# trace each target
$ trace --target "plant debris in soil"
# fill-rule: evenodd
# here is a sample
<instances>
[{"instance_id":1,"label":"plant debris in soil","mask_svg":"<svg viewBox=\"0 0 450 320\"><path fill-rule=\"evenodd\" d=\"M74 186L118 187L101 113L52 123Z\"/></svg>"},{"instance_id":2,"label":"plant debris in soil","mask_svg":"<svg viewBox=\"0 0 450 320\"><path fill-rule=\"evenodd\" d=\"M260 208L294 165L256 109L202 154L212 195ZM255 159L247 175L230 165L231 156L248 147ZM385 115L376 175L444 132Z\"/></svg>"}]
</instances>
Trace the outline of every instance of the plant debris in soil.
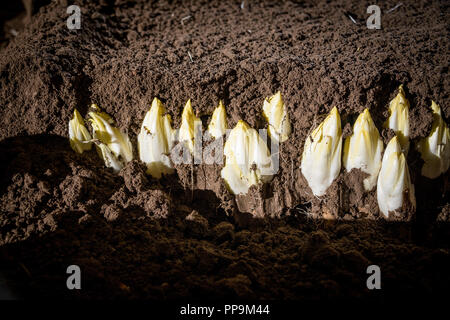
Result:
<instances>
[{"instance_id":1,"label":"plant debris in soil","mask_svg":"<svg viewBox=\"0 0 450 320\"><path fill-rule=\"evenodd\" d=\"M411 146L431 132L431 98L441 106L443 119L449 120L449 8L446 1L407 1L382 18L382 30L368 30L363 22L355 24L342 12L351 12L352 17L366 17L366 3L348 0L332 3L325 1L287 2L252 1L241 8L240 2L118 2L77 1L82 13L81 30L69 30L66 26L68 1L34 2L33 10L15 12L2 20L5 31L13 24L16 34L3 32L0 56L0 271L16 297L168 299L185 298L197 300L231 298L260 299L338 299L385 300L429 295L436 296L450 287L449 172L433 180L420 176L421 156L413 147L408 154L408 164L416 190L417 208L413 222L387 222L379 219L375 195L363 192L361 184L363 173L355 169L348 173L343 170L322 199L314 197L299 169L304 140L334 105L339 108L345 136L356 118L367 107L386 144L393 133L381 127L387 116L388 105L403 83L410 104ZM67 125L76 107L84 115L92 102L102 107L130 137L134 146L144 117L154 96L160 98L178 129L183 105L189 97L197 116L206 122L221 99L225 104L230 128L242 118L256 130L267 127L262 112L263 98L281 90L292 124L292 134L280 150L280 169L270 184L250 189L249 195L235 198L226 189L220 178L221 165L177 165L176 174L156 180L145 174L145 165L134 159L117 174L105 167L94 151L77 154L69 147ZM66 290L66 267L77 264L82 270L82 290ZM382 270L382 290L368 291L366 268L374 263ZM382 12L396 6L395 0L382 4ZM338 219L324 221L324 213Z\"/></svg>"}]
</instances>

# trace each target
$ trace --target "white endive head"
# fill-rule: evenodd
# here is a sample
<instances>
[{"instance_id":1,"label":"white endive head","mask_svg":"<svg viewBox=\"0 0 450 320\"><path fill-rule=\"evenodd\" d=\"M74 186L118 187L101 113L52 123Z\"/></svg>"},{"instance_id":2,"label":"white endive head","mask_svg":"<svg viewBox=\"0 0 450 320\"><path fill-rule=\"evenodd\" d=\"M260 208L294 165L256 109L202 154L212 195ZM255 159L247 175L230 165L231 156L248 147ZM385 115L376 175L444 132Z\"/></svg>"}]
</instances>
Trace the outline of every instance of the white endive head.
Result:
<instances>
[{"instance_id":1,"label":"white endive head","mask_svg":"<svg viewBox=\"0 0 450 320\"><path fill-rule=\"evenodd\" d=\"M433 113L433 118L434 118L430 135L419 142L418 149L424 162L421 172L423 176L433 179L446 172L450 165L450 131L443 119L441 115L441 109L433 100L431 106Z\"/></svg>"},{"instance_id":2,"label":"white endive head","mask_svg":"<svg viewBox=\"0 0 450 320\"><path fill-rule=\"evenodd\" d=\"M186 104L183 110L182 115L181 126L179 132L179 141L186 143L192 155L194 151L195 127L195 121L202 121L197 117L195 116L191 105L191 100L189 99Z\"/></svg>"},{"instance_id":3,"label":"white endive head","mask_svg":"<svg viewBox=\"0 0 450 320\"><path fill-rule=\"evenodd\" d=\"M74 115L73 119L69 121L69 134L70 144L73 150L81 154L82 153L91 149L92 146L91 141L91 136L85 126L84 121L79 112L75 108Z\"/></svg>"},{"instance_id":4,"label":"white endive head","mask_svg":"<svg viewBox=\"0 0 450 320\"><path fill-rule=\"evenodd\" d=\"M250 186L270 181L272 177L273 173L271 166L271 157L267 145L255 129L249 127L244 121L240 120L235 127L231 131L225 144L224 151L226 159L225 166L221 172L221 176L225 181L230 191L234 194L246 194Z\"/></svg>"},{"instance_id":5,"label":"white endive head","mask_svg":"<svg viewBox=\"0 0 450 320\"><path fill-rule=\"evenodd\" d=\"M409 150L409 101L406 99L405 94L403 89L403 85L400 85L398 94L390 103L389 107L389 111L390 115L383 127L392 129L396 134L401 147L404 153L407 154Z\"/></svg>"},{"instance_id":6,"label":"white endive head","mask_svg":"<svg viewBox=\"0 0 450 320\"><path fill-rule=\"evenodd\" d=\"M208 131L210 135L216 139L217 139L223 136L226 132L227 127L227 123L225 107L222 101L220 100L218 105L214 111L212 117L211 121L208 127Z\"/></svg>"},{"instance_id":7,"label":"white endive head","mask_svg":"<svg viewBox=\"0 0 450 320\"><path fill-rule=\"evenodd\" d=\"M106 113L98 111L89 112L90 119L89 119L93 128L93 138L97 140L110 150L112 155L116 158L114 161L110 161L105 157L108 153L101 149L105 147L98 147L99 154L108 166L108 163L118 163L122 166L112 166L116 171L122 167L126 163L133 159L132 146L127 134L123 133L117 128L112 125L113 121ZM100 110L95 104L92 108L95 110Z\"/></svg>"},{"instance_id":8,"label":"white endive head","mask_svg":"<svg viewBox=\"0 0 450 320\"><path fill-rule=\"evenodd\" d=\"M268 132L270 137L280 142L286 141L291 132L291 125L288 113L280 92L277 92L276 94L264 100L263 110L263 114L265 118L269 125L268 128Z\"/></svg>"},{"instance_id":9,"label":"white endive head","mask_svg":"<svg viewBox=\"0 0 450 320\"><path fill-rule=\"evenodd\" d=\"M349 171L355 167L370 175L363 181L365 191L371 191L376 184L378 173L381 166L381 156L383 149L383 144L378 131L371 117L368 109L365 109L364 112L359 115L353 127L353 134L345 140L343 159L344 165L347 171Z\"/></svg>"},{"instance_id":10,"label":"white endive head","mask_svg":"<svg viewBox=\"0 0 450 320\"><path fill-rule=\"evenodd\" d=\"M403 205L404 201L408 201L415 207L414 187L411 183L408 166L403 152L399 143L399 139L395 136L388 144L384 153L380 172L378 177L377 188L377 198L379 207L384 216L388 217L390 212L398 211ZM408 199L404 198L407 193Z\"/></svg>"},{"instance_id":11,"label":"white endive head","mask_svg":"<svg viewBox=\"0 0 450 320\"><path fill-rule=\"evenodd\" d=\"M169 155L173 145L174 133L171 124L170 115L166 114L166 116L164 107L159 99L154 98L151 108L146 114L142 124L140 132L138 136L138 147L140 160L147 164L147 173L158 179L161 178L162 174L170 174L174 172L171 164Z\"/></svg>"},{"instance_id":12,"label":"white endive head","mask_svg":"<svg viewBox=\"0 0 450 320\"><path fill-rule=\"evenodd\" d=\"M320 196L324 194L333 181L338 176L341 166L342 134L340 117L337 108L334 107L324 121L306 138L301 163L301 170L315 196Z\"/></svg>"}]
</instances>

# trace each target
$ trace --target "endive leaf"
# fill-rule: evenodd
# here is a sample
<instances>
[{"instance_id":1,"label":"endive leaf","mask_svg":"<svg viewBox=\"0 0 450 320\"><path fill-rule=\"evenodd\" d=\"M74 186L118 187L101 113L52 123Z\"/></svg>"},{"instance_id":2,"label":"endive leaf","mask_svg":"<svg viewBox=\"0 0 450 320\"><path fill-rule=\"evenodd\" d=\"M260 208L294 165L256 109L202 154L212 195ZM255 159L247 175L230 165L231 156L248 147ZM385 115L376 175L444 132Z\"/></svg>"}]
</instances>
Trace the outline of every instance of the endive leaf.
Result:
<instances>
[{"instance_id":1,"label":"endive leaf","mask_svg":"<svg viewBox=\"0 0 450 320\"><path fill-rule=\"evenodd\" d=\"M227 127L227 123L225 107L222 101L220 100L218 105L214 111L212 117L211 121L208 127L208 131L210 135L216 139L217 139L225 135Z\"/></svg>"},{"instance_id":2,"label":"endive leaf","mask_svg":"<svg viewBox=\"0 0 450 320\"><path fill-rule=\"evenodd\" d=\"M450 132L449 128L442 118L440 108L433 100L432 103L431 108L433 112L433 122L431 132L428 137L421 140L418 144L418 149L424 162L421 172L423 176L433 179L436 178L447 171L450 165Z\"/></svg>"},{"instance_id":3,"label":"endive leaf","mask_svg":"<svg viewBox=\"0 0 450 320\"><path fill-rule=\"evenodd\" d=\"M155 178L161 178L162 174L170 174L174 172L174 170L170 161L169 155L173 145L173 130L171 126L171 120L169 115L164 115L165 111L160 99L154 98L151 108L146 114L142 124L140 132L138 136L138 143L139 157L147 166L147 173L151 175Z\"/></svg>"},{"instance_id":4,"label":"endive leaf","mask_svg":"<svg viewBox=\"0 0 450 320\"><path fill-rule=\"evenodd\" d=\"M132 151L132 146L127 134L123 133L117 128L112 125L112 120L105 112L93 111L89 113L90 119L89 119L93 128L93 138L106 145L117 160L122 166L126 163L132 160L133 156ZM99 154L100 154L105 162L106 163L107 161L104 150L100 150Z\"/></svg>"},{"instance_id":5,"label":"endive leaf","mask_svg":"<svg viewBox=\"0 0 450 320\"><path fill-rule=\"evenodd\" d=\"M106 144L102 143L98 143L97 145L97 149L99 154L104 161L106 166L111 168L116 172L121 170L124 164L120 161L118 159L112 152L111 150Z\"/></svg>"},{"instance_id":6,"label":"endive leaf","mask_svg":"<svg viewBox=\"0 0 450 320\"><path fill-rule=\"evenodd\" d=\"M291 126L289 116L285 105L281 95L281 92L277 92L276 94L264 100L263 110L263 114L265 118L269 125L268 128L268 132L270 137L280 142L286 141L291 132Z\"/></svg>"},{"instance_id":7,"label":"endive leaf","mask_svg":"<svg viewBox=\"0 0 450 320\"><path fill-rule=\"evenodd\" d=\"M195 127L195 121L202 121L197 117L195 116L191 105L191 100L189 99L186 104L183 110L182 115L181 125L179 135L179 140L186 143L192 155L194 152Z\"/></svg>"},{"instance_id":8,"label":"endive leaf","mask_svg":"<svg viewBox=\"0 0 450 320\"><path fill-rule=\"evenodd\" d=\"M73 150L81 154L85 151L90 150L92 146L91 141L91 136L85 126L84 121L79 112L75 108L74 115L73 119L69 121L69 134L70 144Z\"/></svg>"},{"instance_id":9,"label":"endive leaf","mask_svg":"<svg viewBox=\"0 0 450 320\"><path fill-rule=\"evenodd\" d=\"M244 121L240 120L235 127L230 133L224 147L224 153L226 158L225 167L221 170L221 175L230 191L235 194L243 194L247 193L250 186L270 181L273 175L271 168L271 160L269 151L266 144L255 129L251 128Z\"/></svg>"},{"instance_id":10,"label":"endive leaf","mask_svg":"<svg viewBox=\"0 0 450 320\"><path fill-rule=\"evenodd\" d=\"M334 107L324 121L318 127L313 130L312 134L307 137L304 146L301 163L301 170L315 196L320 196L324 194L333 181L338 176L341 166L342 134L340 117L337 108Z\"/></svg>"},{"instance_id":11,"label":"endive leaf","mask_svg":"<svg viewBox=\"0 0 450 320\"><path fill-rule=\"evenodd\" d=\"M403 85L400 85L398 95L390 102L389 109L389 113L390 115L383 127L392 129L396 134L401 147L404 153L407 154L409 149L409 109L410 105L408 100L406 99L405 94L403 89Z\"/></svg>"},{"instance_id":12,"label":"endive leaf","mask_svg":"<svg viewBox=\"0 0 450 320\"><path fill-rule=\"evenodd\" d=\"M366 191L370 191L375 187L379 170L381 166L381 154L383 150L383 144L378 131L371 117L368 109L365 109L364 112L359 115L353 127L353 134L345 140L343 160L345 168L348 172L354 168L358 168L369 175L363 182Z\"/></svg>"},{"instance_id":13,"label":"endive leaf","mask_svg":"<svg viewBox=\"0 0 450 320\"><path fill-rule=\"evenodd\" d=\"M408 201L415 207L414 187L411 182L408 167L405 156L401 148L398 137L394 136L389 143L386 148L383 158L380 172L378 177L377 186L377 198L379 207L384 216L388 217L390 212L394 212L400 210L405 200ZM404 198L405 194L409 194L409 199Z\"/></svg>"}]
</instances>

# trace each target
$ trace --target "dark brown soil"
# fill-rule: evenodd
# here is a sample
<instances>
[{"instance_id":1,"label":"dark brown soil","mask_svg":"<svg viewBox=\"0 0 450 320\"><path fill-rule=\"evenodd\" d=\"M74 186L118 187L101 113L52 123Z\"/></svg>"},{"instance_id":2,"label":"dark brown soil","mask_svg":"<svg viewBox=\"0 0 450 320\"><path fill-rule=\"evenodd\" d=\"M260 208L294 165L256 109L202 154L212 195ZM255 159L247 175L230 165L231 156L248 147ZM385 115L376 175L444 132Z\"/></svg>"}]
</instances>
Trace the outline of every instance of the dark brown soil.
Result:
<instances>
[{"instance_id":1,"label":"dark brown soil","mask_svg":"<svg viewBox=\"0 0 450 320\"><path fill-rule=\"evenodd\" d=\"M445 119L450 119L449 69L449 1L403 1L403 5L387 13L398 1L382 2L382 30L368 30L365 25L367 4L360 1L261 2L219 1L138 3L119 1L81 2L82 30L67 30L67 1L55 1L46 6L37 0L29 13L11 6L2 16L3 31L0 55L0 270L13 294L20 297L200 299L240 298L283 299L341 299L384 300L423 296L437 296L450 287L449 172L434 181L420 177L421 159L412 147L407 158L416 192L417 212L412 222L387 222L379 219L375 193L363 193L361 171L342 172L323 199L314 198L299 170L304 139L334 105L339 109L346 135L357 116L367 106L385 141L392 135L381 127L387 116L387 105L403 83L411 106L411 145L429 133L432 120L430 108L431 98L440 105ZM94 151L78 155L69 147L67 125L75 107L84 115L92 102L98 104L129 134L134 145L143 118L154 96L161 98L179 128L182 107L189 97L205 124L220 98L225 102L230 127L242 118L255 128L266 127L261 111L264 97L281 90L294 128L288 142L281 145L280 170L269 185L251 189L249 195L235 199L225 188L220 177L220 166L182 165L176 167L177 174L157 181L146 175L143 164L134 159L118 175L105 167ZM66 289L66 266L78 264L82 271L82 291ZM366 287L366 268L375 263L382 270L382 290L369 291ZM350 11L360 24L354 24L345 13ZM11 25L19 33L11 36Z\"/></svg>"}]
</instances>

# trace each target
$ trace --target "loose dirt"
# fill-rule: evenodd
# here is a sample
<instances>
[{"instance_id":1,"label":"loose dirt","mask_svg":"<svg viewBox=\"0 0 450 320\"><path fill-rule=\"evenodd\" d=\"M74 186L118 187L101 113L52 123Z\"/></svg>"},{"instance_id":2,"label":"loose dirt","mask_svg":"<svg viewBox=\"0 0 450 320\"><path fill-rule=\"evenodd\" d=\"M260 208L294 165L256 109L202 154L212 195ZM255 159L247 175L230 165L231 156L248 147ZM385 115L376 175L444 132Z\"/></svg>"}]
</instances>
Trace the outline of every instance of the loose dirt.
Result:
<instances>
[{"instance_id":1,"label":"loose dirt","mask_svg":"<svg viewBox=\"0 0 450 320\"><path fill-rule=\"evenodd\" d=\"M358 171L342 172L321 200L313 196L299 170L304 139L334 105L338 107L347 136L356 117L367 106L385 141L393 134L383 128L389 101L396 95L398 86L403 83L411 106L411 146L431 131L431 98L441 106L444 119L450 119L449 76L449 7L447 1L403 1L403 5L388 13L397 1L382 2L382 30L370 30L365 27L367 3L347 0L334 3L327 1L286 2L246 1L243 9L240 1L143 2L113 1L77 1L82 13L81 30L69 30L66 25L68 1L54 1L46 6L36 1L32 11L12 7L2 17L3 30L0 57L0 268L14 294L21 297L94 298L216 299L225 298L298 299L339 299L386 300L439 294L450 287L449 173L431 181L420 176L421 159L413 147L408 154L408 163L416 190L417 211L412 222L387 222L379 218L375 191L364 194L361 183L364 175ZM252 188L248 196L235 198L226 189L220 177L220 165L177 165L175 175L156 181L145 174L145 165L134 159L118 175L105 167L94 151L78 155L68 145L68 123L75 107L84 115L91 103L96 103L116 120L118 126L129 134L134 146L143 119L154 97L159 97L179 128L183 104L191 97L194 110L206 125L219 99L224 100L231 128L242 118L258 130L266 127L262 112L263 99L281 90L294 128L288 141L280 146L280 170L269 185ZM382 291L366 290L366 268L373 263L382 269ZM81 291L66 289L66 267L79 264L83 274ZM345 13L349 11L359 24L354 24Z\"/></svg>"}]
</instances>

